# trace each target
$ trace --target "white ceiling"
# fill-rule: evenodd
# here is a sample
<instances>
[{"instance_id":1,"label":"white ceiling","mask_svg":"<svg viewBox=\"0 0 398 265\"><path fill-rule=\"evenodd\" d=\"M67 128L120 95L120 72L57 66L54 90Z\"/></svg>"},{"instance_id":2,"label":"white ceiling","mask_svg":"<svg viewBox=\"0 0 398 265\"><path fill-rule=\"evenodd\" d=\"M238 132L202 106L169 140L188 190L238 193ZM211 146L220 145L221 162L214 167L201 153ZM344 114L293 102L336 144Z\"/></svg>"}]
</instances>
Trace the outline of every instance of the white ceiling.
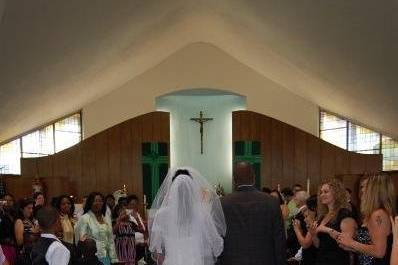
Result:
<instances>
[{"instance_id":1,"label":"white ceiling","mask_svg":"<svg viewBox=\"0 0 398 265\"><path fill-rule=\"evenodd\" d=\"M299 1L291 0L171 0L167 1L137 0L86 0L0 0L0 142L22 132L78 109L158 64L174 52L191 43L200 42L211 43L268 78L322 107L350 118L398 138L398 52L396 47L398 38L398 4L396 0L303 0Z\"/></svg>"}]
</instances>

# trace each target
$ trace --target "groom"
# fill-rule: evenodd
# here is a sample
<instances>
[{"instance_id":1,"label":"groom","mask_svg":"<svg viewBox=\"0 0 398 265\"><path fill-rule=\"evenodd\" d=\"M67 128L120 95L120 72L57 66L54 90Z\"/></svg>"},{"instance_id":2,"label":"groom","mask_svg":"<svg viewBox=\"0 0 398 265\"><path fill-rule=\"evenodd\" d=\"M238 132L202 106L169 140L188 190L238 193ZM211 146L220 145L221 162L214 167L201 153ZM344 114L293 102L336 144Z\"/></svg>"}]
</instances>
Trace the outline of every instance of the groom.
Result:
<instances>
[{"instance_id":1,"label":"groom","mask_svg":"<svg viewBox=\"0 0 398 265\"><path fill-rule=\"evenodd\" d=\"M281 265L286 264L285 232L279 204L276 200L269 195L256 190L254 186L255 177L253 168L248 162L238 162L234 168L234 176L233 180L236 191L231 194L224 197L221 200L227 226L227 230L224 242L224 250L219 259L219 265L240 265L244 264L259 265L267 264L272 265Z\"/></svg>"}]
</instances>

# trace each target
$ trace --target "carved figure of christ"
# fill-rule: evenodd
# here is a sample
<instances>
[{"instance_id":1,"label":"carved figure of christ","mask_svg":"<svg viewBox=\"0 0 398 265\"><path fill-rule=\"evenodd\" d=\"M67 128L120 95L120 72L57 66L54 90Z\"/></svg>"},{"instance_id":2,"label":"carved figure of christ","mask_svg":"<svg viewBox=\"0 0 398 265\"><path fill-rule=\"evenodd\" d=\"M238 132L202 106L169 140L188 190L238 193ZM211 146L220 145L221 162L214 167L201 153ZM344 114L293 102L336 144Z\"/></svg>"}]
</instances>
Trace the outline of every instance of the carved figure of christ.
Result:
<instances>
[{"instance_id":1,"label":"carved figure of christ","mask_svg":"<svg viewBox=\"0 0 398 265\"><path fill-rule=\"evenodd\" d=\"M205 123L209 121L213 120L213 118L204 118L203 115L203 111L200 111L199 116L199 118L193 118L189 119L200 124L200 133L201 149L201 154L203 154L203 127L204 123Z\"/></svg>"}]
</instances>

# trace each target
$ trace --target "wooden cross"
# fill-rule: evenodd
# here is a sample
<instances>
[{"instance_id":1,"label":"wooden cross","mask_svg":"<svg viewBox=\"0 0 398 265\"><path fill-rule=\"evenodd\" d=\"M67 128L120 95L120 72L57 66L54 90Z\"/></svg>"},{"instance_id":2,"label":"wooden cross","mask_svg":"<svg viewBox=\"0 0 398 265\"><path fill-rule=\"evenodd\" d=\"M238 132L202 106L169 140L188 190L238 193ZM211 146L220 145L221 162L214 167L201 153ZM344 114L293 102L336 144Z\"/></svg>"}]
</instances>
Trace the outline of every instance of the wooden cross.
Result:
<instances>
[{"instance_id":1,"label":"wooden cross","mask_svg":"<svg viewBox=\"0 0 398 265\"><path fill-rule=\"evenodd\" d=\"M205 122L213 120L213 118L203 118L203 111L200 111L199 116L199 118L191 118L190 120L197 122L200 124L200 129L201 145L201 154L203 154L203 125Z\"/></svg>"}]
</instances>

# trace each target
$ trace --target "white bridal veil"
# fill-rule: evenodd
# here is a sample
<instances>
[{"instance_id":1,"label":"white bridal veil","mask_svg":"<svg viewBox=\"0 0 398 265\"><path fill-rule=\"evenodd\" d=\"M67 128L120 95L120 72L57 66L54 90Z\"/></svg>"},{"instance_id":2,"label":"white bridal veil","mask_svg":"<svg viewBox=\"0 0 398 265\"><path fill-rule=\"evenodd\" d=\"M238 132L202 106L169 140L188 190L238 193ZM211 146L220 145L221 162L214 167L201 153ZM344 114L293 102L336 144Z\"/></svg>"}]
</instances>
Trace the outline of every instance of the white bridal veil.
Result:
<instances>
[{"instance_id":1,"label":"white bridal veil","mask_svg":"<svg viewBox=\"0 0 398 265\"><path fill-rule=\"evenodd\" d=\"M152 205L149 216L150 249L151 253L160 254L165 257L163 265L209 265L214 264L216 257L220 255L223 249L223 236L225 236L226 228L225 220L220 201L216 193L204 177L192 168L179 168L175 169L170 169Z\"/></svg>"}]
</instances>

